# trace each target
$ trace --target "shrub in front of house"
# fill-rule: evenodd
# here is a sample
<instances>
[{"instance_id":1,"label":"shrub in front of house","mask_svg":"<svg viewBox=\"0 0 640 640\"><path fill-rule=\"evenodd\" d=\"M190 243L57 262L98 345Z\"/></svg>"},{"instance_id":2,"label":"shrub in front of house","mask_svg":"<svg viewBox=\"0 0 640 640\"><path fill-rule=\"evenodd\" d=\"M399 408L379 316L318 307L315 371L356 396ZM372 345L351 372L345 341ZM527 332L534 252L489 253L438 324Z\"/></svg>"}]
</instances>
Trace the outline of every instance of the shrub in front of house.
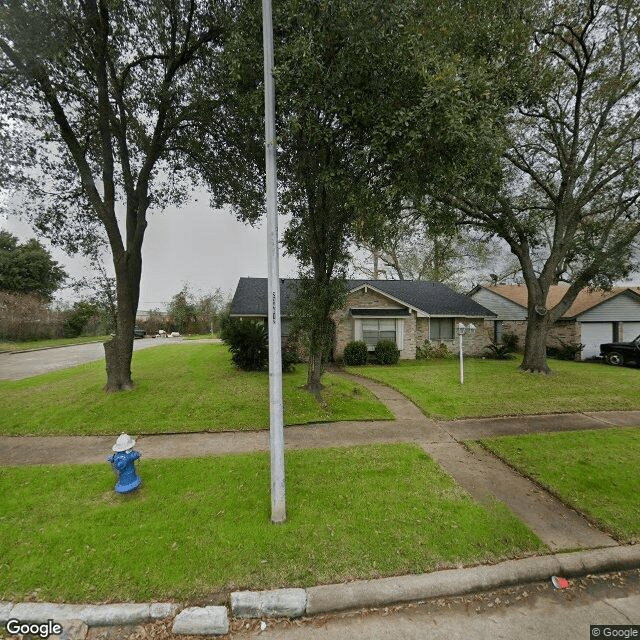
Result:
<instances>
[{"instance_id":1,"label":"shrub in front of house","mask_svg":"<svg viewBox=\"0 0 640 640\"><path fill-rule=\"evenodd\" d=\"M290 373L295 371L295 366L303 361L302 360L295 347L295 345L288 343L282 344L282 351L281 355L282 361L282 373Z\"/></svg>"},{"instance_id":2,"label":"shrub in front of house","mask_svg":"<svg viewBox=\"0 0 640 640\"><path fill-rule=\"evenodd\" d=\"M507 333L503 333L501 340L502 344L504 344L507 349L510 353L515 353L518 351L519 339L518 335L514 334Z\"/></svg>"},{"instance_id":3,"label":"shrub in front of house","mask_svg":"<svg viewBox=\"0 0 640 640\"><path fill-rule=\"evenodd\" d=\"M484 349L487 352L485 357L490 359L503 360L511 359L514 356L512 356L508 345L504 343L498 343L493 340L492 339L490 344L485 346Z\"/></svg>"},{"instance_id":4,"label":"shrub in front of house","mask_svg":"<svg viewBox=\"0 0 640 640\"><path fill-rule=\"evenodd\" d=\"M239 368L246 371L259 371L267 368L269 355L267 331L263 324L252 320L241 319L243 320L231 319L223 326L222 337L232 353L232 362Z\"/></svg>"},{"instance_id":5,"label":"shrub in front of house","mask_svg":"<svg viewBox=\"0 0 640 640\"><path fill-rule=\"evenodd\" d=\"M562 340L559 340L561 346L551 347L547 347L547 354L549 357L571 361L580 360L582 350L584 349L585 345L581 343L570 342L566 342Z\"/></svg>"},{"instance_id":6,"label":"shrub in front of house","mask_svg":"<svg viewBox=\"0 0 640 640\"><path fill-rule=\"evenodd\" d=\"M416 347L416 359L430 360L431 359L449 359L453 357L453 355L445 343L440 343L435 345L428 340L425 340L424 345Z\"/></svg>"},{"instance_id":7,"label":"shrub in front of house","mask_svg":"<svg viewBox=\"0 0 640 640\"><path fill-rule=\"evenodd\" d=\"M400 352L395 342L390 340L379 340L375 347L375 358L377 363L383 365L392 365L397 364L399 360Z\"/></svg>"},{"instance_id":8,"label":"shrub in front of house","mask_svg":"<svg viewBox=\"0 0 640 640\"><path fill-rule=\"evenodd\" d=\"M349 366L355 366L366 365L368 360L368 348L365 342L361 341L352 341L347 344L344 349L343 356L344 363Z\"/></svg>"}]
</instances>

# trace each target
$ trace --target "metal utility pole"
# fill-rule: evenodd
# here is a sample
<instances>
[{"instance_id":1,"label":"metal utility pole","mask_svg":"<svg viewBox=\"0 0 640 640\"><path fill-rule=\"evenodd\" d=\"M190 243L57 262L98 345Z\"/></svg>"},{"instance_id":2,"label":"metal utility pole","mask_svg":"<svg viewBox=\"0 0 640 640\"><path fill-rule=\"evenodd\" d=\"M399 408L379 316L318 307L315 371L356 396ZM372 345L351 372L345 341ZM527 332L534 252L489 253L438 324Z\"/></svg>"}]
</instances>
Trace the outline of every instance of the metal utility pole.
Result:
<instances>
[{"instance_id":1,"label":"metal utility pole","mask_svg":"<svg viewBox=\"0 0 640 640\"><path fill-rule=\"evenodd\" d=\"M273 36L271 0L263 0L263 38L264 60L265 112L266 193L268 252L268 295L269 379L270 409L271 498L271 521L275 524L285 523L286 519L284 449L281 349L280 283L279 278L279 250L277 216L276 138L275 131L275 93L273 75Z\"/></svg>"}]
</instances>

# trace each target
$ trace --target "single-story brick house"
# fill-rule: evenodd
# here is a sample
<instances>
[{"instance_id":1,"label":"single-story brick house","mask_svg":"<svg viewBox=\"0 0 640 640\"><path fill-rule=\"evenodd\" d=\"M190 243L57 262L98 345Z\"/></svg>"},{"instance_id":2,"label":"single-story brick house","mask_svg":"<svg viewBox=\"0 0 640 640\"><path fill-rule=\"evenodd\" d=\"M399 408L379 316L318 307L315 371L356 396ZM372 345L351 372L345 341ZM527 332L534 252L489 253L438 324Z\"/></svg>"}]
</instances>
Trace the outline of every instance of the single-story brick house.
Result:
<instances>
[{"instance_id":1,"label":"single-story brick house","mask_svg":"<svg viewBox=\"0 0 640 640\"><path fill-rule=\"evenodd\" d=\"M599 345L606 342L630 341L640 334L640 287L614 287L609 291L593 290L584 290L579 293L574 303L550 331L547 346L558 346L561 341L568 343L581 343L585 345L582 354L583 360L600 354ZM523 285L495 285L491 286L477 286L469 294L472 299L495 312L494 325L494 339L499 340L503 332L517 334L520 338L520 343L524 344L527 320L527 287ZM546 307L551 308L558 303L566 292L568 285L551 286Z\"/></svg>"},{"instance_id":2,"label":"single-story brick house","mask_svg":"<svg viewBox=\"0 0 640 640\"><path fill-rule=\"evenodd\" d=\"M467 335L464 339L465 353L479 354L489 341L484 320L493 320L496 314L464 295L459 294L443 284L435 282L388 280L347 280L348 295L344 308L335 314L336 334L334 356L340 358L346 345L352 340L364 340L372 351L379 339L393 339L399 348L401 359L415 359L417 346L422 346L427 339L434 343L445 343L452 352L457 353L459 341L456 330L457 323L473 323L477 328L475 335ZM267 319L267 278L240 278L231 306L231 317ZM293 279L281 279L281 307L283 336L288 336L298 280Z\"/></svg>"}]
</instances>

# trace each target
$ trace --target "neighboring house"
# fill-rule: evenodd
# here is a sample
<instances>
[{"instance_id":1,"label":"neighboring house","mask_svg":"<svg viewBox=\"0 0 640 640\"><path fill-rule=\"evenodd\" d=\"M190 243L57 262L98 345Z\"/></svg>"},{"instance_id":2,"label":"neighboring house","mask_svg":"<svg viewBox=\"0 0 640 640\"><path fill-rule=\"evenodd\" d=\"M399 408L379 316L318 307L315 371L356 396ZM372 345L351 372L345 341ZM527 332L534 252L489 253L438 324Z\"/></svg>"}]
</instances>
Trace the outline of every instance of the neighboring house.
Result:
<instances>
[{"instance_id":1,"label":"neighboring house","mask_svg":"<svg viewBox=\"0 0 640 640\"><path fill-rule=\"evenodd\" d=\"M465 352L479 355L488 341L485 325L485 319L493 320L495 314L466 296L457 293L443 284L434 282L387 280L347 280L348 295L344 308L333 315L336 328L334 356L340 358L346 345L352 340L364 340L372 351L380 339L394 340L399 349L401 359L415 359L417 346L422 346L426 340L436 343L444 342L452 352L458 352L457 324L461 322L465 324L474 323L477 328L476 335L464 337ZM232 301L231 317L267 319L267 278L241 278ZM283 337L289 334L298 280L284 278L281 282L281 308Z\"/></svg>"},{"instance_id":2,"label":"neighboring house","mask_svg":"<svg viewBox=\"0 0 640 640\"><path fill-rule=\"evenodd\" d=\"M558 346L561 341L568 343L581 343L585 345L582 354L583 360L600 354L599 344L609 342L630 341L640 334L640 287L615 287L608 291L581 291L571 307L556 323L550 331L547 346ZM493 286L477 286L469 294L472 299L495 312L494 329L494 340L499 341L503 332L517 334L523 346L526 332L527 314L527 287L523 285L495 285ZM561 300L567 289L567 285L551 286L547 303L547 308L552 308Z\"/></svg>"}]
</instances>

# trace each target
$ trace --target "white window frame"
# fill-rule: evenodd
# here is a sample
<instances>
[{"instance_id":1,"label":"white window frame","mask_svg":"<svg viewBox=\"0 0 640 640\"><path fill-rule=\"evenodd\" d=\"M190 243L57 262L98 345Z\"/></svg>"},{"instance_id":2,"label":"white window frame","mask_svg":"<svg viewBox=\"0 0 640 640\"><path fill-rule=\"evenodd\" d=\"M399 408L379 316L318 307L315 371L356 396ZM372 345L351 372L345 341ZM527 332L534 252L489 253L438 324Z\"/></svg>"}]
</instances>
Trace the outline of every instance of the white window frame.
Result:
<instances>
[{"instance_id":1,"label":"white window frame","mask_svg":"<svg viewBox=\"0 0 640 640\"><path fill-rule=\"evenodd\" d=\"M395 320L396 345L399 350L402 351L404 347L404 332L405 318L373 317L354 318L354 340L359 341L363 341L363 320ZM369 346L368 348L370 351L374 350L374 347Z\"/></svg>"}]
</instances>

